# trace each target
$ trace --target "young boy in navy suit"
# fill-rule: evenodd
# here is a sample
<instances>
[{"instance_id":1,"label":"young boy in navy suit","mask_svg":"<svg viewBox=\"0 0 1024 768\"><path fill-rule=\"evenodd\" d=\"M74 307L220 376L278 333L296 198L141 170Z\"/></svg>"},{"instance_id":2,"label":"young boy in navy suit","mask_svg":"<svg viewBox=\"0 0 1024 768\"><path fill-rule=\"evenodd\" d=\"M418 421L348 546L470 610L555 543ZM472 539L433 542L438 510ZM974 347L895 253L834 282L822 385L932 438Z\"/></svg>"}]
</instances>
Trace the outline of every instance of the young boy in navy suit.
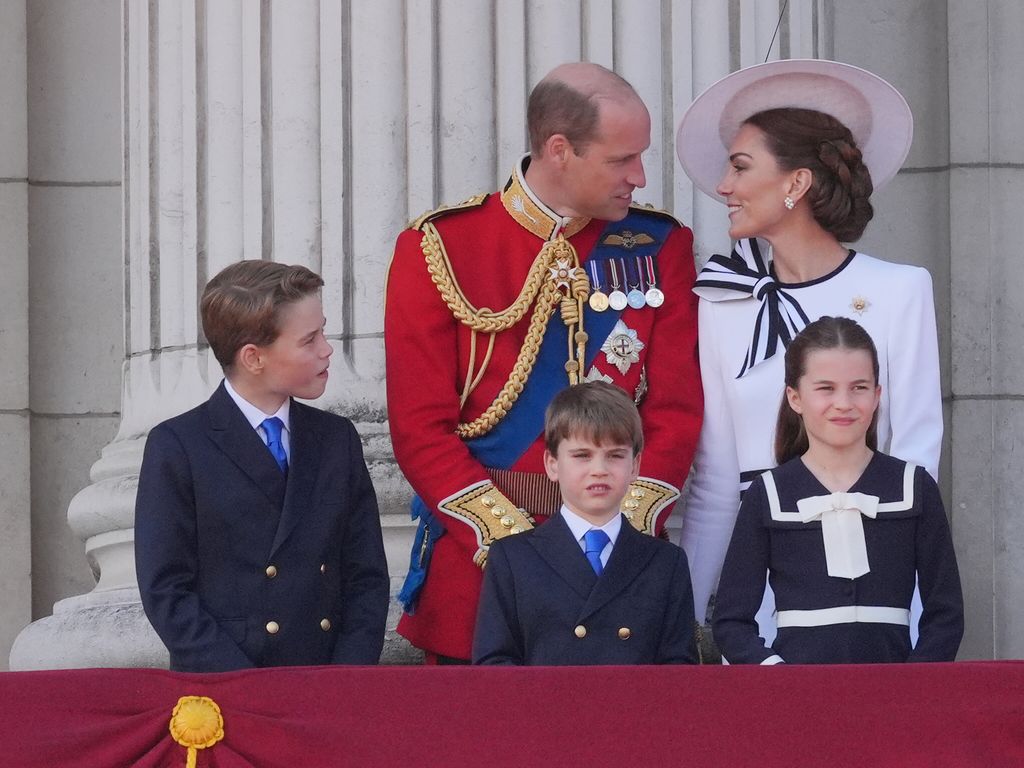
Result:
<instances>
[{"instance_id":1,"label":"young boy in navy suit","mask_svg":"<svg viewBox=\"0 0 1024 768\"><path fill-rule=\"evenodd\" d=\"M473 664L559 665L697 663L690 579L685 553L673 544L638 532L619 511L630 482L636 478L644 439L637 407L622 389L603 382L591 382L564 389L552 401L545 415L545 467L549 478L558 482L563 501L560 513L543 526L494 542L489 550L473 645Z\"/></svg>"},{"instance_id":2,"label":"young boy in navy suit","mask_svg":"<svg viewBox=\"0 0 1024 768\"><path fill-rule=\"evenodd\" d=\"M318 398L325 390L332 347L325 339L320 277L304 267L264 261L242 261L225 268L206 285L201 302L203 330L226 377L207 402L152 429L146 443L136 503L135 539L138 580L145 613L169 651L171 670L204 672L283 665L376 664L381 651L389 597L389 583L375 494L363 458L360 439L349 420L292 400Z\"/></svg>"}]
</instances>

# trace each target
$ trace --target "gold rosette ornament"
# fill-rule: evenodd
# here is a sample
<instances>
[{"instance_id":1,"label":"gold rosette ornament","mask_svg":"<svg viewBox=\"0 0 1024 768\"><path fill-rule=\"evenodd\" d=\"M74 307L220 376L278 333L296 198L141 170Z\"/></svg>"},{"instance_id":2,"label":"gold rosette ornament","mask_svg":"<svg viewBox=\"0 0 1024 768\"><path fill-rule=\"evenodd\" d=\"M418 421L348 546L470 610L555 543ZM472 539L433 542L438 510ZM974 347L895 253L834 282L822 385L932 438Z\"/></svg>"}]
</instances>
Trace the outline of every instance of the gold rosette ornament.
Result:
<instances>
[{"instance_id":1,"label":"gold rosette ornament","mask_svg":"<svg viewBox=\"0 0 1024 768\"><path fill-rule=\"evenodd\" d=\"M211 747L224 737L224 723L219 706L210 698L203 696L184 696L179 699L173 710L169 725L170 733L177 743L187 748L186 768L196 768L197 750Z\"/></svg>"}]
</instances>

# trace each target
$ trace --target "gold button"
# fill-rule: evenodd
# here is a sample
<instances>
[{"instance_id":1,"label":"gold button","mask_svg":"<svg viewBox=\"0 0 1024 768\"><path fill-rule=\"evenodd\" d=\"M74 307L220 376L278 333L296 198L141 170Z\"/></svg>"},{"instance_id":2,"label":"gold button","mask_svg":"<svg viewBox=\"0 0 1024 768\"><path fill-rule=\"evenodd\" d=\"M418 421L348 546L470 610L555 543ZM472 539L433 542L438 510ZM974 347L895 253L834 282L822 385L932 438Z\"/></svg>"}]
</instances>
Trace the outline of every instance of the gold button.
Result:
<instances>
[{"instance_id":1,"label":"gold button","mask_svg":"<svg viewBox=\"0 0 1024 768\"><path fill-rule=\"evenodd\" d=\"M634 487L630 492L631 496L635 499L642 499L645 494L644 489L638 487Z\"/></svg>"},{"instance_id":2,"label":"gold button","mask_svg":"<svg viewBox=\"0 0 1024 768\"><path fill-rule=\"evenodd\" d=\"M326 572L326 564L324 563L320 565L320 570L321 574L327 573Z\"/></svg>"},{"instance_id":3,"label":"gold button","mask_svg":"<svg viewBox=\"0 0 1024 768\"><path fill-rule=\"evenodd\" d=\"M266 625L266 631L270 634L277 634L280 628L278 623L275 621L269 621Z\"/></svg>"},{"instance_id":4,"label":"gold button","mask_svg":"<svg viewBox=\"0 0 1024 768\"><path fill-rule=\"evenodd\" d=\"M493 496L485 495L481 497L481 502L484 506L489 508L494 506L496 502Z\"/></svg>"},{"instance_id":5,"label":"gold button","mask_svg":"<svg viewBox=\"0 0 1024 768\"><path fill-rule=\"evenodd\" d=\"M511 535L512 534L518 534L523 532L523 528L518 525L514 525L510 530Z\"/></svg>"},{"instance_id":6,"label":"gold button","mask_svg":"<svg viewBox=\"0 0 1024 768\"><path fill-rule=\"evenodd\" d=\"M581 639L585 637L587 633L586 627L582 625L577 625L574 630L574 633L576 637Z\"/></svg>"},{"instance_id":7,"label":"gold button","mask_svg":"<svg viewBox=\"0 0 1024 768\"><path fill-rule=\"evenodd\" d=\"M265 572L268 578L272 579L277 576L278 571L276 567L272 564L266 567Z\"/></svg>"},{"instance_id":8,"label":"gold button","mask_svg":"<svg viewBox=\"0 0 1024 768\"><path fill-rule=\"evenodd\" d=\"M623 506L628 510L633 511L637 510L639 507L639 502L634 499L630 499L625 502Z\"/></svg>"},{"instance_id":9,"label":"gold button","mask_svg":"<svg viewBox=\"0 0 1024 768\"><path fill-rule=\"evenodd\" d=\"M626 640L630 638L631 634L631 630L627 627L623 627L618 630L618 637L622 640Z\"/></svg>"},{"instance_id":10,"label":"gold button","mask_svg":"<svg viewBox=\"0 0 1024 768\"><path fill-rule=\"evenodd\" d=\"M502 526L508 529L512 528L515 524L514 518L510 516L505 516L500 521Z\"/></svg>"},{"instance_id":11,"label":"gold button","mask_svg":"<svg viewBox=\"0 0 1024 768\"><path fill-rule=\"evenodd\" d=\"M496 517L500 517L506 513L505 507L499 504L493 507L491 511Z\"/></svg>"},{"instance_id":12,"label":"gold button","mask_svg":"<svg viewBox=\"0 0 1024 768\"><path fill-rule=\"evenodd\" d=\"M324 631L329 631L331 627L331 621L327 618L323 618L320 623L321 629Z\"/></svg>"}]
</instances>

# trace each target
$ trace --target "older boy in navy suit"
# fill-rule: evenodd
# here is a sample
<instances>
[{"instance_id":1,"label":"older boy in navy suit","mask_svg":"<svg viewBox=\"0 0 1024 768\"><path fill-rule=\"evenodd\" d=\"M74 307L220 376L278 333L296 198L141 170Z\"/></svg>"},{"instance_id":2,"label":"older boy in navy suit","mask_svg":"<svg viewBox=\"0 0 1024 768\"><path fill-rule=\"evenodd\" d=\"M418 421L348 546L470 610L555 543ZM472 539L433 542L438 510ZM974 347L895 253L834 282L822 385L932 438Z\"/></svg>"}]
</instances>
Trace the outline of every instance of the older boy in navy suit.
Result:
<instances>
[{"instance_id":1,"label":"older boy in navy suit","mask_svg":"<svg viewBox=\"0 0 1024 768\"><path fill-rule=\"evenodd\" d=\"M619 512L624 494L637 475L643 443L641 420L634 404L622 389L600 381L564 389L552 401L545 416L545 465L548 476L558 482L563 501L560 513L542 527L492 543L486 568L473 645L474 664L560 665L697 663L690 579L685 553L671 543L638 532Z\"/></svg>"},{"instance_id":2,"label":"older boy in navy suit","mask_svg":"<svg viewBox=\"0 0 1024 768\"><path fill-rule=\"evenodd\" d=\"M170 652L170 668L181 671L213 671L283 665L376 664L381 651L389 596L389 583L376 500L355 429L349 420L292 400L318 398L325 390L332 346L325 340L320 277L306 268L262 261L241 261L226 268L208 283L200 303L204 332L226 378L205 404L157 426L149 433L140 475L136 509L136 564L143 605L149 619Z\"/></svg>"}]
</instances>

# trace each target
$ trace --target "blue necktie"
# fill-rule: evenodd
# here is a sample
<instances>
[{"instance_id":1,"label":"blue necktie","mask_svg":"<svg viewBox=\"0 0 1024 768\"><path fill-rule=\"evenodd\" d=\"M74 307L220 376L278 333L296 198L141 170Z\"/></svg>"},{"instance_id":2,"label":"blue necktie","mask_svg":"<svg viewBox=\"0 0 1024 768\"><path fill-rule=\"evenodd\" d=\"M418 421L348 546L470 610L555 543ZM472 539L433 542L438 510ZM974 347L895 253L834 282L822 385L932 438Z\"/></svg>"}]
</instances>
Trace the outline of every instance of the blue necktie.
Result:
<instances>
[{"instance_id":1,"label":"blue necktie","mask_svg":"<svg viewBox=\"0 0 1024 768\"><path fill-rule=\"evenodd\" d=\"M267 437L267 445L270 451L280 468L282 472L286 473L288 468L288 462L282 441L283 422L278 417L272 417L263 421L261 425L265 432Z\"/></svg>"},{"instance_id":2,"label":"blue necktie","mask_svg":"<svg viewBox=\"0 0 1024 768\"><path fill-rule=\"evenodd\" d=\"M601 562L600 556L606 545L610 542L610 538L603 530L597 529L592 529L584 534L585 552L587 558L596 575L600 575L603 571L603 566Z\"/></svg>"}]
</instances>

